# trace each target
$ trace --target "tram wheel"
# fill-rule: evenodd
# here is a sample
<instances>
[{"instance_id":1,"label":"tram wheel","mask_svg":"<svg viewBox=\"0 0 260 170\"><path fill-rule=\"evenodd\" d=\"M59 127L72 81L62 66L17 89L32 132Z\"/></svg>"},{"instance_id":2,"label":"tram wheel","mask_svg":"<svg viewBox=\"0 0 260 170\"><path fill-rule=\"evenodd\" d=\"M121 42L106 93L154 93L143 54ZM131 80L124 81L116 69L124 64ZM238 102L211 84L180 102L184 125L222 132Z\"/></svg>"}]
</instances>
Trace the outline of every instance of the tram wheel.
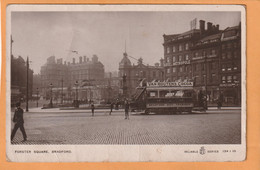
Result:
<instances>
[{"instance_id":1,"label":"tram wheel","mask_svg":"<svg viewBox=\"0 0 260 170\"><path fill-rule=\"evenodd\" d=\"M145 109L145 114L149 114L150 112L150 110L149 109Z\"/></svg>"}]
</instances>

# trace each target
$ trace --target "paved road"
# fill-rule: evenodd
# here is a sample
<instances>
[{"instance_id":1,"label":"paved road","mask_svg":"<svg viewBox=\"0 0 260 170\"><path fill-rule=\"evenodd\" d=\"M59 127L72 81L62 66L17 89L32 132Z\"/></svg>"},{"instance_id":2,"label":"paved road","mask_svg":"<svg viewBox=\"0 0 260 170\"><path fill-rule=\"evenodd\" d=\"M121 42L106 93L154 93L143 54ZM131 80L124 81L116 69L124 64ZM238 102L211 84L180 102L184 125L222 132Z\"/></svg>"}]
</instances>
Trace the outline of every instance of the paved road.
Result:
<instances>
[{"instance_id":1,"label":"paved road","mask_svg":"<svg viewBox=\"0 0 260 170\"><path fill-rule=\"evenodd\" d=\"M113 144L197 144L239 144L241 141L241 119L240 110L211 110L207 113L182 114L176 115L144 115L137 113L130 114L130 120L125 120L123 111L116 111L110 116L108 110L97 110L94 117L91 116L91 112L88 110L79 110L75 111L71 110L61 111L48 110L38 111L31 110L29 113L25 113L25 127L28 137L28 141L22 142L22 135L19 129L12 144Z\"/></svg>"}]
</instances>

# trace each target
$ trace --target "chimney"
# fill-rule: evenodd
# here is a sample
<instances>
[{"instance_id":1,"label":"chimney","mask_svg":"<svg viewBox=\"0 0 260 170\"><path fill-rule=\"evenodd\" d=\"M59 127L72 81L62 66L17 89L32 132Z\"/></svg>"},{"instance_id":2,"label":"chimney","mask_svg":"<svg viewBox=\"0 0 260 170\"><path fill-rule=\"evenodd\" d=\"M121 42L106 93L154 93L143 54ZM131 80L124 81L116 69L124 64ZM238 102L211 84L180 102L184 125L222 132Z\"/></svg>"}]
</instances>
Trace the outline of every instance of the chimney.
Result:
<instances>
[{"instance_id":1,"label":"chimney","mask_svg":"<svg viewBox=\"0 0 260 170\"><path fill-rule=\"evenodd\" d=\"M68 62L64 61L64 65L67 65L67 63Z\"/></svg>"},{"instance_id":2,"label":"chimney","mask_svg":"<svg viewBox=\"0 0 260 170\"><path fill-rule=\"evenodd\" d=\"M207 22L207 31L210 32L212 31L212 23L211 22Z\"/></svg>"},{"instance_id":3,"label":"chimney","mask_svg":"<svg viewBox=\"0 0 260 170\"><path fill-rule=\"evenodd\" d=\"M92 60L94 63L98 62L98 58L97 55L93 55Z\"/></svg>"},{"instance_id":4,"label":"chimney","mask_svg":"<svg viewBox=\"0 0 260 170\"><path fill-rule=\"evenodd\" d=\"M75 64L75 58L73 58L73 64Z\"/></svg>"},{"instance_id":5,"label":"chimney","mask_svg":"<svg viewBox=\"0 0 260 170\"><path fill-rule=\"evenodd\" d=\"M203 20L198 21L200 22L200 28L201 32L204 32L205 30L205 21Z\"/></svg>"},{"instance_id":6,"label":"chimney","mask_svg":"<svg viewBox=\"0 0 260 170\"><path fill-rule=\"evenodd\" d=\"M216 30L219 31L219 24L216 25Z\"/></svg>"},{"instance_id":7,"label":"chimney","mask_svg":"<svg viewBox=\"0 0 260 170\"><path fill-rule=\"evenodd\" d=\"M216 30L216 26L214 25L212 25L212 31L215 32Z\"/></svg>"},{"instance_id":8,"label":"chimney","mask_svg":"<svg viewBox=\"0 0 260 170\"><path fill-rule=\"evenodd\" d=\"M62 58L58 59L57 60L57 64L62 64L63 60L62 62Z\"/></svg>"},{"instance_id":9,"label":"chimney","mask_svg":"<svg viewBox=\"0 0 260 170\"><path fill-rule=\"evenodd\" d=\"M79 59L80 61L78 62L82 63L82 56L80 56Z\"/></svg>"},{"instance_id":10,"label":"chimney","mask_svg":"<svg viewBox=\"0 0 260 170\"><path fill-rule=\"evenodd\" d=\"M84 56L84 62L86 62L86 56Z\"/></svg>"},{"instance_id":11,"label":"chimney","mask_svg":"<svg viewBox=\"0 0 260 170\"><path fill-rule=\"evenodd\" d=\"M89 58L87 58L87 62L89 62Z\"/></svg>"}]
</instances>

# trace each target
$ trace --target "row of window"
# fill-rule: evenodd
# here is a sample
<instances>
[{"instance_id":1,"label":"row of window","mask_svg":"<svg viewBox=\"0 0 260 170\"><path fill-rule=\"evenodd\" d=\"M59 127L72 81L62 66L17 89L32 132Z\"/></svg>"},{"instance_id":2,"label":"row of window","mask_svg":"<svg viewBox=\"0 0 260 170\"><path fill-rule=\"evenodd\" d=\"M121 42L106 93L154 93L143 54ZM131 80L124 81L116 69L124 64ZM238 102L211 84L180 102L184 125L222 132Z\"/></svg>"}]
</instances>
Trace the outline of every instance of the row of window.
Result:
<instances>
[{"instance_id":1,"label":"row of window","mask_svg":"<svg viewBox=\"0 0 260 170\"><path fill-rule=\"evenodd\" d=\"M239 80L237 75L225 75L221 77L221 82L224 83L239 83Z\"/></svg>"},{"instance_id":2,"label":"row of window","mask_svg":"<svg viewBox=\"0 0 260 170\"><path fill-rule=\"evenodd\" d=\"M191 77L186 75L187 76L174 77L172 79L170 78L169 77L170 81L182 80L180 81L189 80L191 79Z\"/></svg>"},{"instance_id":3,"label":"row of window","mask_svg":"<svg viewBox=\"0 0 260 170\"><path fill-rule=\"evenodd\" d=\"M166 70L168 74L169 73L174 72L172 73L179 72L187 72L191 71L191 65L184 65L182 66L181 66L169 68ZM193 71L205 71L206 69L206 64L204 63L196 63L198 64L193 64L192 67L193 67ZM208 65L208 69L213 70L217 69L218 67L218 63L216 62L209 62ZM221 66L226 66L225 64ZM237 67L236 68L237 70Z\"/></svg>"},{"instance_id":4,"label":"row of window","mask_svg":"<svg viewBox=\"0 0 260 170\"><path fill-rule=\"evenodd\" d=\"M172 71L172 73L181 72L187 72L191 71L191 66L189 65L186 65L182 66L169 68L167 69L167 73L171 73Z\"/></svg>"},{"instance_id":5,"label":"row of window","mask_svg":"<svg viewBox=\"0 0 260 170\"><path fill-rule=\"evenodd\" d=\"M239 42L228 42L230 43L222 44L222 49L227 49L236 48L240 45Z\"/></svg>"},{"instance_id":6,"label":"row of window","mask_svg":"<svg viewBox=\"0 0 260 170\"><path fill-rule=\"evenodd\" d=\"M194 77L194 82L197 84L205 84L206 82L206 75L198 76L199 75L195 76ZM213 74L209 74L207 79L208 79L207 83L217 83L218 81L218 77L216 73L211 73ZM188 76L181 76L179 77L174 77L172 81L179 80L185 80L192 79Z\"/></svg>"},{"instance_id":7,"label":"row of window","mask_svg":"<svg viewBox=\"0 0 260 170\"><path fill-rule=\"evenodd\" d=\"M239 58L239 52L238 51L234 51L234 52L229 51L225 53L224 51L222 54L222 59L230 59L235 58L233 59Z\"/></svg>"},{"instance_id":8,"label":"row of window","mask_svg":"<svg viewBox=\"0 0 260 170\"><path fill-rule=\"evenodd\" d=\"M189 43L187 43L183 44L175 45L171 47L166 47L166 53L168 54L172 52L172 53L186 50L189 50ZM239 42L228 42L230 43L222 44L222 49L228 49L240 47L238 46L240 45Z\"/></svg>"},{"instance_id":9,"label":"row of window","mask_svg":"<svg viewBox=\"0 0 260 170\"><path fill-rule=\"evenodd\" d=\"M183 55L168 57L166 59L166 63L176 62L180 61L184 61L189 60L189 55L187 54L185 55L183 57Z\"/></svg>"},{"instance_id":10,"label":"row of window","mask_svg":"<svg viewBox=\"0 0 260 170\"><path fill-rule=\"evenodd\" d=\"M148 76L149 72L148 71L148 75L146 71L136 71L135 74L136 77L144 77ZM160 73L162 72L156 71L152 71L151 73L150 71L150 75L154 78L157 77L161 76ZM124 74L122 71L120 75L122 77ZM128 76L127 73L126 76Z\"/></svg>"},{"instance_id":11,"label":"row of window","mask_svg":"<svg viewBox=\"0 0 260 170\"><path fill-rule=\"evenodd\" d=\"M238 69L237 63L226 63L228 64L223 64L221 65L221 69L223 72L228 71L237 71Z\"/></svg>"},{"instance_id":12,"label":"row of window","mask_svg":"<svg viewBox=\"0 0 260 170\"><path fill-rule=\"evenodd\" d=\"M190 58L189 54L184 54L186 55L172 56L166 57L166 63L175 62L189 60ZM205 51L199 52L195 52L193 55L194 58L201 57L212 57L210 56L215 57L217 55L217 51L215 49L211 49L208 53ZM236 52L234 52L234 56L236 56L237 58L238 54L237 52ZM224 52L224 55L222 54L223 57L225 54Z\"/></svg>"},{"instance_id":13,"label":"row of window","mask_svg":"<svg viewBox=\"0 0 260 170\"><path fill-rule=\"evenodd\" d=\"M195 58L200 56L204 57L209 56L216 56L217 54L217 53L216 49L212 49L207 51L205 50L199 52L195 52L193 56L195 57Z\"/></svg>"},{"instance_id":14,"label":"row of window","mask_svg":"<svg viewBox=\"0 0 260 170\"><path fill-rule=\"evenodd\" d=\"M173 53L180 51L189 50L189 43L184 43L186 44L181 44L170 47L166 47L166 53L168 54L172 52Z\"/></svg>"},{"instance_id":15,"label":"row of window","mask_svg":"<svg viewBox=\"0 0 260 170\"><path fill-rule=\"evenodd\" d=\"M198 64L193 64L193 71L202 71L206 70L206 64L204 63L196 63ZM208 68L209 70L213 70L218 68L218 62L208 62Z\"/></svg>"},{"instance_id":16,"label":"row of window","mask_svg":"<svg viewBox=\"0 0 260 170\"><path fill-rule=\"evenodd\" d=\"M206 75L201 76L203 77L195 76L194 79L195 83L198 84L206 84L206 80ZM209 77L207 79L208 79L207 83L214 83L218 82L218 78L216 74L214 73L208 75Z\"/></svg>"}]
</instances>

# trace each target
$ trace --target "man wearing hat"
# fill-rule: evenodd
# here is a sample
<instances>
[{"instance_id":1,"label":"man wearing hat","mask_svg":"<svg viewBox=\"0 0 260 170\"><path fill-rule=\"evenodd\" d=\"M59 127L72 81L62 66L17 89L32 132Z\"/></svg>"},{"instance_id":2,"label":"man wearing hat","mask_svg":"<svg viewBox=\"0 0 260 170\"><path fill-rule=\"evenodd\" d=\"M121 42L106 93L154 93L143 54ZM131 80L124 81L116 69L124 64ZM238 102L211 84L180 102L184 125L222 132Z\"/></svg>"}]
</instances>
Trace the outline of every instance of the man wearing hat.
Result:
<instances>
[{"instance_id":1,"label":"man wearing hat","mask_svg":"<svg viewBox=\"0 0 260 170\"><path fill-rule=\"evenodd\" d=\"M23 114L24 112L22 108L20 107L20 103L16 103L16 107L13 119L14 124L15 122L14 128L11 134L11 141L12 141L15 135L17 130L18 130L19 127L23 135L24 140L22 141L26 141L27 140L27 136L24 128L24 123Z\"/></svg>"},{"instance_id":2,"label":"man wearing hat","mask_svg":"<svg viewBox=\"0 0 260 170\"><path fill-rule=\"evenodd\" d=\"M129 103L127 99L125 99L125 119L129 119Z\"/></svg>"}]
</instances>

